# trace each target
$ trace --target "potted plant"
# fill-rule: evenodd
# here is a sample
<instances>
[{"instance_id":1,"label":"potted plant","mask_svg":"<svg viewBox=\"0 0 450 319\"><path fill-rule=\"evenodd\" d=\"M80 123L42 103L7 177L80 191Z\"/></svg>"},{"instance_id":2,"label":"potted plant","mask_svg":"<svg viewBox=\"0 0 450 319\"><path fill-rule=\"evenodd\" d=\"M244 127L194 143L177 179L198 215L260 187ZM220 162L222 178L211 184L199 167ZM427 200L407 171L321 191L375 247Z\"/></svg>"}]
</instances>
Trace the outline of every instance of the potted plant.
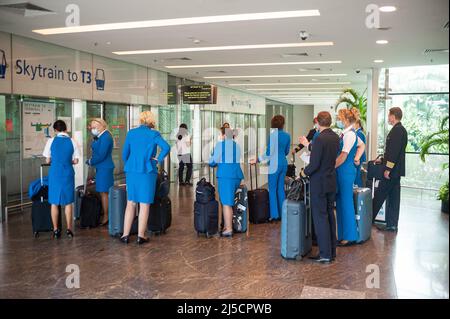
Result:
<instances>
[{"instance_id":1,"label":"potted plant","mask_svg":"<svg viewBox=\"0 0 450 319\"><path fill-rule=\"evenodd\" d=\"M449 146L449 115L443 118L440 124L439 130L429 135L424 138L421 144L421 148L420 157L423 162L425 162L426 155L428 155L431 149L435 148L446 151L448 152ZM449 213L449 180L440 188L438 195L438 199L441 200L441 208L442 212ZM443 170L448 169L450 163L445 163L443 166Z\"/></svg>"},{"instance_id":2,"label":"potted plant","mask_svg":"<svg viewBox=\"0 0 450 319\"><path fill-rule=\"evenodd\" d=\"M445 184L440 187L439 192L437 198L439 200L441 200L441 211L448 214L449 212L449 183L448 180Z\"/></svg>"},{"instance_id":3,"label":"potted plant","mask_svg":"<svg viewBox=\"0 0 450 319\"><path fill-rule=\"evenodd\" d=\"M360 116L361 121L364 126L367 118L367 98L364 96L367 89L361 95L352 88L347 88L342 91L339 99L336 103L336 111L340 104L345 103L348 110L349 109L355 108L359 110Z\"/></svg>"}]
</instances>

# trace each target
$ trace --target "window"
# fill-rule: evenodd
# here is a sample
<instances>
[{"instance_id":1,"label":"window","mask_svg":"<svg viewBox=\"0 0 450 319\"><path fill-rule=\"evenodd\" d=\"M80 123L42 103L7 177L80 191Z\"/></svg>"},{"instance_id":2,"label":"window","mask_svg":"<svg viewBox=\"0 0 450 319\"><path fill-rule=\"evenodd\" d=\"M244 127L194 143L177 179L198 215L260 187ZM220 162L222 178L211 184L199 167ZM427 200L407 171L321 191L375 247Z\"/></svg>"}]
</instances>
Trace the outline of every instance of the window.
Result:
<instances>
[{"instance_id":1,"label":"window","mask_svg":"<svg viewBox=\"0 0 450 319\"><path fill-rule=\"evenodd\" d=\"M380 99L378 123L378 152L382 153L385 146L385 140L390 128L387 124L388 111L392 107L397 106L402 108L403 112L402 123L408 132L408 140L406 160L406 175L402 183L406 186L428 189L437 189L447 180L447 172L442 171L442 165L448 162L448 146L434 147L431 154L427 156L425 163L420 160L419 155L424 137L438 130L442 119L449 114L449 65L437 65L435 66L421 66L384 69L380 74Z\"/></svg>"}]
</instances>

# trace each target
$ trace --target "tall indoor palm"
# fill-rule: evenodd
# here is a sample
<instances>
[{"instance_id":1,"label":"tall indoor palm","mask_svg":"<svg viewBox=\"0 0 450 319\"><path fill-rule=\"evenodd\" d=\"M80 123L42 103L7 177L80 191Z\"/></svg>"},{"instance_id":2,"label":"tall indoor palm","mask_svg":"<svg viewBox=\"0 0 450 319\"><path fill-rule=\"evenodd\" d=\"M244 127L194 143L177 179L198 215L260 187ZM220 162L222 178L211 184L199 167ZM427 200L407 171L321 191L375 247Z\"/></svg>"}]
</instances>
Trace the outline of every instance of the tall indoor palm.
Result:
<instances>
[{"instance_id":1,"label":"tall indoor palm","mask_svg":"<svg viewBox=\"0 0 450 319\"><path fill-rule=\"evenodd\" d=\"M439 127L439 130L425 137L424 138L421 144L421 148L420 157L423 162L425 162L426 154L427 156L432 148L435 148L449 151L448 150L449 144L449 116L445 116L442 120ZM445 167L449 167L447 162Z\"/></svg>"},{"instance_id":2,"label":"tall indoor palm","mask_svg":"<svg viewBox=\"0 0 450 319\"><path fill-rule=\"evenodd\" d=\"M345 103L347 108L350 109L354 107L358 109L360 114L360 118L364 126L366 124L367 114L367 99L365 96L366 89L361 95L355 90L351 88L347 88L342 91L339 99L336 103L336 110L340 104Z\"/></svg>"}]
</instances>

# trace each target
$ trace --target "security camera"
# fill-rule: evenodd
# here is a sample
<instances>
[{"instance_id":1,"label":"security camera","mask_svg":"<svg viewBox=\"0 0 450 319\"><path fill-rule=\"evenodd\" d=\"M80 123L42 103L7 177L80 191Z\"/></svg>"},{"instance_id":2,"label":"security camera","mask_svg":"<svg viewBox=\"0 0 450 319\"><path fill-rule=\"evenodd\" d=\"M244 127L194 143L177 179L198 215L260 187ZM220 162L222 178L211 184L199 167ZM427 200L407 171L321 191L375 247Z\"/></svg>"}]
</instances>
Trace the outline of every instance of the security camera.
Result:
<instances>
[{"instance_id":1,"label":"security camera","mask_svg":"<svg viewBox=\"0 0 450 319\"><path fill-rule=\"evenodd\" d=\"M308 39L309 37L309 36L308 32L304 31L301 31L300 30L299 35L301 39L302 40L304 41Z\"/></svg>"},{"instance_id":2,"label":"security camera","mask_svg":"<svg viewBox=\"0 0 450 319\"><path fill-rule=\"evenodd\" d=\"M356 69L355 71L358 75L361 71L360 69Z\"/></svg>"}]
</instances>

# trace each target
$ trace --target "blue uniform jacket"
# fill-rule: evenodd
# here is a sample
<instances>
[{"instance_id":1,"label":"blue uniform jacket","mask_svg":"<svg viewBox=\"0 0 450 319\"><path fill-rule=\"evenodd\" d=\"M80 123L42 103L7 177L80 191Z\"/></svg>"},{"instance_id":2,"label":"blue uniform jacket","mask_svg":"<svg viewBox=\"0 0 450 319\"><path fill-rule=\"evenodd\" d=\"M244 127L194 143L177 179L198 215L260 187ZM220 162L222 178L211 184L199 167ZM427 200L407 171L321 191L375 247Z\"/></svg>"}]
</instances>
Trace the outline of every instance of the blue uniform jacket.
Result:
<instances>
[{"instance_id":1,"label":"blue uniform jacket","mask_svg":"<svg viewBox=\"0 0 450 319\"><path fill-rule=\"evenodd\" d=\"M105 131L98 139L94 140L91 147L92 149L92 156L90 160L90 165L94 166L97 168L102 168L113 169L115 166L112 157L113 143L113 139L109 131Z\"/></svg>"},{"instance_id":2,"label":"blue uniform jacket","mask_svg":"<svg viewBox=\"0 0 450 319\"><path fill-rule=\"evenodd\" d=\"M220 141L216 144L212 154L209 161L209 165L212 167L218 166L217 173L217 178L226 178L243 179L244 177L240 164L241 151L239 146L234 140L230 139L226 139L225 141Z\"/></svg>"},{"instance_id":3,"label":"blue uniform jacket","mask_svg":"<svg viewBox=\"0 0 450 319\"><path fill-rule=\"evenodd\" d=\"M270 134L268 143L266 151L264 155L260 156L259 161L262 162L269 160L269 165L271 166L276 163L278 167L287 166L288 164L286 157L289 153L291 141L290 135L284 131L279 129L278 130L274 129ZM273 161L276 157L277 161Z\"/></svg>"},{"instance_id":4,"label":"blue uniform jacket","mask_svg":"<svg viewBox=\"0 0 450 319\"><path fill-rule=\"evenodd\" d=\"M161 164L169 152L170 150L170 145L163 139L158 131L152 129L144 125L130 130L127 135L124 143L122 156L125 163L124 170L126 172L143 173L158 173L156 164ZM158 146L162 149L156 161L151 159L156 156Z\"/></svg>"}]
</instances>

